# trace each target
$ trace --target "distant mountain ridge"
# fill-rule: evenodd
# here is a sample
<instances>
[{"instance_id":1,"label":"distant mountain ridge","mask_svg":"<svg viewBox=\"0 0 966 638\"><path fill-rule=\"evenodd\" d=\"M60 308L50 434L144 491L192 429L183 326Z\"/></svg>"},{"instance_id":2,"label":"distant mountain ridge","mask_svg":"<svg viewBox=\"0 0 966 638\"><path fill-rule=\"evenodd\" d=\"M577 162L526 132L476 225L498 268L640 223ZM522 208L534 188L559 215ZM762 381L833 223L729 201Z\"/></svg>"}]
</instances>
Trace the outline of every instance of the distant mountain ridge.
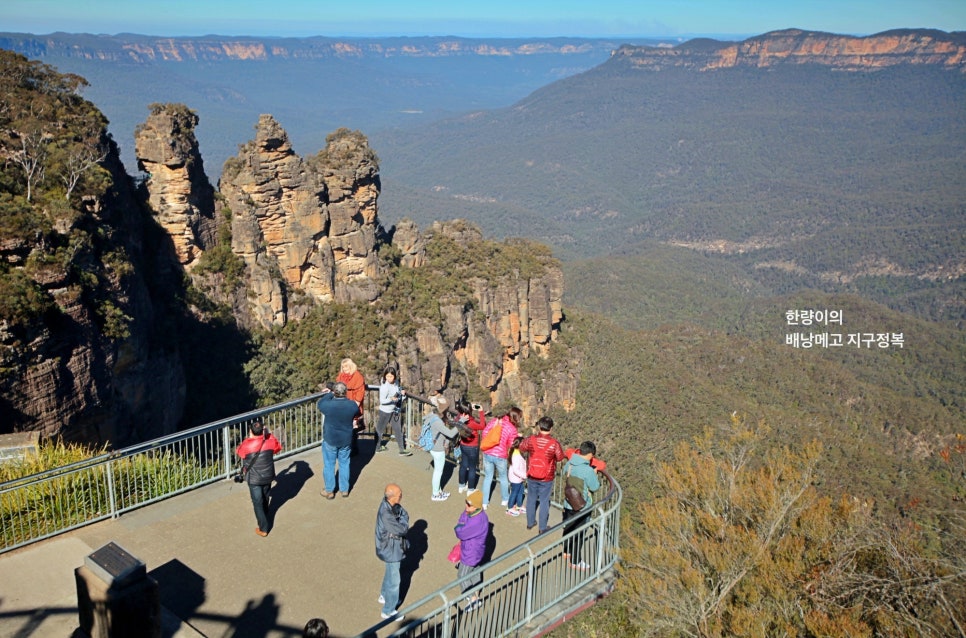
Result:
<instances>
[{"instance_id":1,"label":"distant mountain ridge","mask_svg":"<svg viewBox=\"0 0 966 638\"><path fill-rule=\"evenodd\" d=\"M491 39L447 37L336 38L323 36L302 38L206 36L192 37L162 37L133 34L103 35L60 33L44 35L0 33L0 47L34 58L58 57L133 63L168 62L287 60L306 60L373 57L529 56L540 55L571 55L612 51L623 42L615 39L583 38L535 38Z\"/></svg>"},{"instance_id":2,"label":"distant mountain ridge","mask_svg":"<svg viewBox=\"0 0 966 638\"><path fill-rule=\"evenodd\" d=\"M966 72L966 32L947 33L935 30L913 29L893 30L865 37L859 37L793 29L785 29L749 38L741 42L722 42L706 39L695 39L675 47L623 46L614 54L638 68L653 70L680 67L704 71L717 69L741 67L767 68L779 65L817 64L844 70L868 70L904 64L940 66Z\"/></svg>"}]
</instances>

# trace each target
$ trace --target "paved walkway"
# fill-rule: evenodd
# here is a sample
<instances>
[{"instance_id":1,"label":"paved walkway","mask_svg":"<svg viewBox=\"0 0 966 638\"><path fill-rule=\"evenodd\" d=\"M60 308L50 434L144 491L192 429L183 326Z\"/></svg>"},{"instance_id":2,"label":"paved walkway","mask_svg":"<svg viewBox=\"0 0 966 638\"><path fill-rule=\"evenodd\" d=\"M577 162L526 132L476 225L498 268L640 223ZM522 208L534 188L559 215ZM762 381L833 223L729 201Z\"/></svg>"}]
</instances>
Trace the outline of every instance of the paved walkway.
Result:
<instances>
[{"instance_id":1,"label":"paved walkway","mask_svg":"<svg viewBox=\"0 0 966 638\"><path fill-rule=\"evenodd\" d=\"M429 455L417 449L412 457L401 457L394 451L371 455L371 441L362 440L362 455L353 459L356 478L349 498L322 499L321 452L316 450L278 461L279 480L273 491L275 526L268 538L257 537L247 486L225 481L0 556L0 636L7 638L68 638L78 625L74 571L92 551L113 541L146 564L148 571L160 584L165 638L189 638L201 635L210 638L297 638L308 618L323 617L331 627L333 637L350 637L381 621L378 597L384 566L374 555L373 527L385 483L395 481L403 487L403 504L410 514L413 547L403 569L403 607L455 579L455 569L445 558L455 541L453 528L465 502L456 491L455 468L448 464L446 487L453 495L445 502L431 502ZM526 530L525 517L510 518L499 504L499 493L494 481L495 503L489 509L498 555L533 536Z\"/></svg>"}]
</instances>

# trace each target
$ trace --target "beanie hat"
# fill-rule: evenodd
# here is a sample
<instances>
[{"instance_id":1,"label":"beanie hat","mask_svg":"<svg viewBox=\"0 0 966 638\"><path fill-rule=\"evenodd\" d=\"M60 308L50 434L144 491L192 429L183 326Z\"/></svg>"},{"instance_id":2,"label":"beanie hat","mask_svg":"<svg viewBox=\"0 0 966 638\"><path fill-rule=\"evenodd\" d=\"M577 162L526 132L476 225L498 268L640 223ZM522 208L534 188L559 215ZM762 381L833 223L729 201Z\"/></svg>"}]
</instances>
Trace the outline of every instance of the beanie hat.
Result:
<instances>
[{"instance_id":1,"label":"beanie hat","mask_svg":"<svg viewBox=\"0 0 966 638\"><path fill-rule=\"evenodd\" d=\"M477 490L472 492L467 495L466 500L470 505L476 509L482 508L483 500L483 496L481 491Z\"/></svg>"}]
</instances>

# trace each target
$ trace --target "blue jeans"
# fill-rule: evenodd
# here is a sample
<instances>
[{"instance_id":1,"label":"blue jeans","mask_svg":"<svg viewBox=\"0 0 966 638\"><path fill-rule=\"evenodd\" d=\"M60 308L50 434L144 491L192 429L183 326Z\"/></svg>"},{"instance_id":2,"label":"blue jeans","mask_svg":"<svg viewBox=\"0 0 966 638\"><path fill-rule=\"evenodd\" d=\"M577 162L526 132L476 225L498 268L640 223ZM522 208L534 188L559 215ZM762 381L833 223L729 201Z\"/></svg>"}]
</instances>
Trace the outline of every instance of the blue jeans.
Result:
<instances>
[{"instance_id":1,"label":"blue jeans","mask_svg":"<svg viewBox=\"0 0 966 638\"><path fill-rule=\"evenodd\" d=\"M269 494L271 485L255 485L249 484L250 495L258 527L262 532L269 532L269 524L267 512L269 504Z\"/></svg>"},{"instance_id":2,"label":"blue jeans","mask_svg":"<svg viewBox=\"0 0 966 638\"><path fill-rule=\"evenodd\" d=\"M483 465L484 469L483 488L483 504L486 505L489 503L494 471L496 472L501 491L501 500L505 502L509 500L509 484L507 470L507 460L504 458L499 458L483 452Z\"/></svg>"},{"instance_id":3,"label":"blue jeans","mask_svg":"<svg viewBox=\"0 0 966 638\"><path fill-rule=\"evenodd\" d=\"M382 609L382 613L387 615L395 612L397 608L401 578L400 573L400 562L397 561L393 562L385 562L385 569L380 594L384 598L385 602Z\"/></svg>"},{"instance_id":4,"label":"blue jeans","mask_svg":"<svg viewBox=\"0 0 966 638\"><path fill-rule=\"evenodd\" d=\"M527 525L528 529L532 528L537 522L537 509L539 505L539 532L542 533L548 529L550 499L552 490L553 480L547 481L538 481L530 477L527 482L527 494L526 505Z\"/></svg>"},{"instance_id":5,"label":"blue jeans","mask_svg":"<svg viewBox=\"0 0 966 638\"><path fill-rule=\"evenodd\" d=\"M516 483L510 482L510 493L507 507L510 508L524 505L524 482Z\"/></svg>"},{"instance_id":6,"label":"blue jeans","mask_svg":"<svg viewBox=\"0 0 966 638\"><path fill-rule=\"evenodd\" d=\"M335 486L336 462L338 462L338 490L343 494L349 494L350 472L350 458L351 446L335 447L323 441L322 445L323 461L323 475L324 485L327 492L336 492Z\"/></svg>"},{"instance_id":7,"label":"blue jeans","mask_svg":"<svg viewBox=\"0 0 966 638\"><path fill-rule=\"evenodd\" d=\"M476 444L471 446L465 445L461 445L461 453L458 480L459 484L466 486L470 489L476 489L479 481L478 471L479 453L479 448Z\"/></svg>"}]
</instances>

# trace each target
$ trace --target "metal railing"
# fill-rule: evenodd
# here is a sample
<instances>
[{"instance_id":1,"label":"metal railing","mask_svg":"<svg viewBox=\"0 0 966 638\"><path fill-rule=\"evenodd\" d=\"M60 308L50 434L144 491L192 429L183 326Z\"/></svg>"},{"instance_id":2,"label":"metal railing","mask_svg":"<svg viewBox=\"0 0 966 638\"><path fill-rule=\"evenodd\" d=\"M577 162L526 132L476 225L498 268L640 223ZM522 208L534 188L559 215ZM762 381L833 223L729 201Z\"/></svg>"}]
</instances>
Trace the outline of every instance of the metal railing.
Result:
<instances>
[{"instance_id":1,"label":"metal railing","mask_svg":"<svg viewBox=\"0 0 966 638\"><path fill-rule=\"evenodd\" d=\"M108 518L232 476L238 464L234 451L247 433L249 424L258 418L278 437L284 448L277 458L294 455L321 444L323 417L316 407L318 393L295 400L242 414L148 442L0 484L0 554ZM579 593L606 590L619 556L621 487L609 474L602 473L606 481L593 497L594 505L581 524L564 536L564 522L497 557L475 570L483 573L482 584L464 593L456 580L399 611L413 619L397 628L390 636L486 638L496 636L539 634L541 628L586 603ZM410 443L418 438L419 421L427 400L410 396L403 407L404 433ZM574 569L564 553L575 540L582 545L581 559L589 565L586 570ZM563 480L554 483L552 505L561 508ZM472 611L463 610L473 595L481 597L482 607ZM394 623L390 619L359 635L370 636ZM367 410L367 427L375 423L375 410Z\"/></svg>"},{"instance_id":2,"label":"metal railing","mask_svg":"<svg viewBox=\"0 0 966 638\"><path fill-rule=\"evenodd\" d=\"M0 484L0 553L105 519L116 517L125 512L232 476L238 464L234 451L248 431L249 424L259 418L282 443L283 450L276 458L291 456L321 443L323 415L315 408L319 393L242 414L116 451ZM418 405L408 401L404 407L405 431L410 437Z\"/></svg>"},{"instance_id":3,"label":"metal railing","mask_svg":"<svg viewBox=\"0 0 966 638\"><path fill-rule=\"evenodd\" d=\"M461 592L460 581L456 580L399 611L409 620L387 636L418 638L488 638L496 636L531 636L538 635L609 590L614 568L619 559L620 512L622 493L620 485L604 471L605 483L594 495L594 504L582 523L564 536L566 524L562 522L474 570L484 574L481 584L465 592ZM390 619L368 629L356 637L364 638L381 634L395 621ZM588 564L586 571L571 567L573 543L580 543L580 560ZM553 506L562 507L562 480L554 482ZM472 597L478 597L483 603L475 609L465 610Z\"/></svg>"}]
</instances>

